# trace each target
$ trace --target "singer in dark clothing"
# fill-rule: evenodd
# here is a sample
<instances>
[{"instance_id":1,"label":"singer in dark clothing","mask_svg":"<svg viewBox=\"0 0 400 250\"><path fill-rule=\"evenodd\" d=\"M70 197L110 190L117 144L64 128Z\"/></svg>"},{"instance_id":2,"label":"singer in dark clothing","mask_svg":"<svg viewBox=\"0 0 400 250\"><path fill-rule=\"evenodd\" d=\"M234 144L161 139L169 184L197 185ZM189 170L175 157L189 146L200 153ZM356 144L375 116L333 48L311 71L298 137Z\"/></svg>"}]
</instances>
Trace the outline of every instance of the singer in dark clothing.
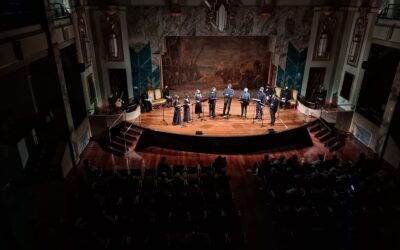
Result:
<instances>
[{"instance_id":1,"label":"singer in dark clothing","mask_svg":"<svg viewBox=\"0 0 400 250\"><path fill-rule=\"evenodd\" d=\"M209 116L211 117L215 117L216 115L215 116L216 102L217 96L216 89L217 88L213 87L211 92L210 92L208 100L209 106Z\"/></svg>"},{"instance_id":2,"label":"singer in dark clothing","mask_svg":"<svg viewBox=\"0 0 400 250\"><path fill-rule=\"evenodd\" d=\"M266 100L266 96L264 92L264 88L262 87L260 87L259 91L256 96L255 98L258 100L256 104L256 115L255 119L262 119L263 115L263 109L265 105Z\"/></svg>"},{"instance_id":3,"label":"singer in dark clothing","mask_svg":"<svg viewBox=\"0 0 400 250\"><path fill-rule=\"evenodd\" d=\"M250 94L248 92L248 88L244 88L244 90L241 94L240 96L241 110L241 118L247 118L247 108L249 104L250 98Z\"/></svg>"},{"instance_id":4,"label":"singer in dark clothing","mask_svg":"<svg viewBox=\"0 0 400 250\"><path fill-rule=\"evenodd\" d=\"M279 101L276 95L274 94L272 97L271 101L270 102L270 116L271 120L270 124L273 126L274 126L275 120L275 115L278 109L279 103Z\"/></svg>"},{"instance_id":5,"label":"singer in dark clothing","mask_svg":"<svg viewBox=\"0 0 400 250\"><path fill-rule=\"evenodd\" d=\"M181 105L179 101L179 97L177 94L175 97L174 103L173 101L174 112L172 124L174 125L178 125L181 124Z\"/></svg>"},{"instance_id":6,"label":"singer in dark clothing","mask_svg":"<svg viewBox=\"0 0 400 250\"><path fill-rule=\"evenodd\" d=\"M184 100L184 117L183 121L185 122L189 122L190 120L190 101L189 96L185 96L187 97Z\"/></svg>"},{"instance_id":7,"label":"singer in dark clothing","mask_svg":"<svg viewBox=\"0 0 400 250\"><path fill-rule=\"evenodd\" d=\"M234 90L232 88L232 84L228 84L227 88L223 90L224 99L223 116L228 115L229 115L230 109L232 98L234 94Z\"/></svg>"},{"instance_id":8,"label":"singer in dark clothing","mask_svg":"<svg viewBox=\"0 0 400 250\"><path fill-rule=\"evenodd\" d=\"M288 102L291 98L291 92L287 86L286 86L284 90L282 92L282 99L281 106L282 108L282 105L285 110Z\"/></svg>"}]
</instances>

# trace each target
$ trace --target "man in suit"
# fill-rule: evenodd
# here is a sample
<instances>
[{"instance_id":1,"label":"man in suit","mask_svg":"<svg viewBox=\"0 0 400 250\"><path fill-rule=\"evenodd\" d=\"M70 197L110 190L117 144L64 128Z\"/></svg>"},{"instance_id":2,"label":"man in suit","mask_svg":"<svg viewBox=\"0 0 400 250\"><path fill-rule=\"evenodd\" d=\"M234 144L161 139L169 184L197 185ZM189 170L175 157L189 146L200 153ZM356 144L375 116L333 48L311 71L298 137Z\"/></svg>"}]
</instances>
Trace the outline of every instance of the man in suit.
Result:
<instances>
[{"instance_id":1,"label":"man in suit","mask_svg":"<svg viewBox=\"0 0 400 250\"><path fill-rule=\"evenodd\" d=\"M228 88L225 88L223 92L224 97L224 101L223 114L221 115L225 116L227 115L229 116L230 109L232 98L234 94L234 90L232 89L232 85L230 82L227 87Z\"/></svg>"},{"instance_id":2,"label":"man in suit","mask_svg":"<svg viewBox=\"0 0 400 250\"><path fill-rule=\"evenodd\" d=\"M284 90L282 92L282 98L281 107L282 105L285 110L288 102L291 98L291 92L288 87L287 85Z\"/></svg>"},{"instance_id":3,"label":"man in suit","mask_svg":"<svg viewBox=\"0 0 400 250\"><path fill-rule=\"evenodd\" d=\"M266 93L267 102L269 103L271 99L274 92L274 91L270 85L268 84L267 84L264 90L265 95Z\"/></svg>"},{"instance_id":4,"label":"man in suit","mask_svg":"<svg viewBox=\"0 0 400 250\"><path fill-rule=\"evenodd\" d=\"M271 120L270 124L273 126L274 126L275 120L275 115L278 109L279 103L279 101L276 95L274 93L270 102L270 114Z\"/></svg>"},{"instance_id":5,"label":"man in suit","mask_svg":"<svg viewBox=\"0 0 400 250\"><path fill-rule=\"evenodd\" d=\"M263 109L265 105L266 100L266 96L264 92L264 88L262 87L260 87L259 91L256 96L255 98L258 100L256 104L256 115L255 119L262 119L263 113Z\"/></svg>"},{"instance_id":6,"label":"man in suit","mask_svg":"<svg viewBox=\"0 0 400 250\"><path fill-rule=\"evenodd\" d=\"M244 88L244 90L241 94L240 96L241 110L241 118L247 118L247 107L249 104L250 98L250 94L248 92L248 88Z\"/></svg>"},{"instance_id":7,"label":"man in suit","mask_svg":"<svg viewBox=\"0 0 400 250\"><path fill-rule=\"evenodd\" d=\"M211 92L210 92L208 100L209 106L209 116L214 118L216 115L215 116L216 102L217 96L216 89L217 88L213 87Z\"/></svg>"}]
</instances>

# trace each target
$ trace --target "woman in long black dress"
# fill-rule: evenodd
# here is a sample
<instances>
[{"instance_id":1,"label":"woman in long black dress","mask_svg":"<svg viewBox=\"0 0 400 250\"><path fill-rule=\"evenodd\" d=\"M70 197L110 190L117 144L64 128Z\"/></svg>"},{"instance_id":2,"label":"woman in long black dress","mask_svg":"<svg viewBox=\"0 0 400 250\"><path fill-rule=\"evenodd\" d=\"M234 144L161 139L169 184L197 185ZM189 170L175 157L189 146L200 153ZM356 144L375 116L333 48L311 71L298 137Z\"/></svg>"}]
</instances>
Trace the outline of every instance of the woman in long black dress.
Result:
<instances>
[{"instance_id":1,"label":"woman in long black dress","mask_svg":"<svg viewBox=\"0 0 400 250\"><path fill-rule=\"evenodd\" d=\"M181 124L181 105L179 101L179 96L177 95L175 95L174 102L173 101L174 112L172 124L174 125L178 125Z\"/></svg>"},{"instance_id":2,"label":"woman in long black dress","mask_svg":"<svg viewBox=\"0 0 400 250\"><path fill-rule=\"evenodd\" d=\"M197 118L200 118L200 116L202 112L202 106L201 102L202 100L202 96L200 90L196 90L195 97L195 114L197 114Z\"/></svg>"},{"instance_id":3,"label":"woman in long black dress","mask_svg":"<svg viewBox=\"0 0 400 250\"><path fill-rule=\"evenodd\" d=\"M189 96L185 96L187 97L184 100L184 117L183 121L185 122L189 122L190 120L190 101Z\"/></svg>"}]
</instances>

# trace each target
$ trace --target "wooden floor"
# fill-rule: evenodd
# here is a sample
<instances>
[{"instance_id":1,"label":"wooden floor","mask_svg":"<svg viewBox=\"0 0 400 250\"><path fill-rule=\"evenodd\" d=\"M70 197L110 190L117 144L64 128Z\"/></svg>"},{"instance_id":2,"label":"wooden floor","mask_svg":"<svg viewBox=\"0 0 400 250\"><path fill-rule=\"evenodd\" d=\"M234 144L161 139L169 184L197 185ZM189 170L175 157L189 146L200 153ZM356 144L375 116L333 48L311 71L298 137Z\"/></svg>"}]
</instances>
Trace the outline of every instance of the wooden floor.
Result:
<instances>
[{"instance_id":1,"label":"wooden floor","mask_svg":"<svg viewBox=\"0 0 400 250\"><path fill-rule=\"evenodd\" d=\"M135 124L141 127L158 131L180 134L194 135L196 131L202 131L204 136L242 136L266 134L271 127L277 132L280 132L289 129L298 127L314 119L304 115L295 109L280 110L275 117L277 117L274 127L270 126L270 115L268 106L264 108L263 126L261 128L261 120L256 120L253 124L253 118L255 114L255 104L251 103L248 107L247 119L240 119L241 109L239 101L235 99L232 102L229 119L226 119L221 116L223 111L223 99L218 99L216 107L216 118L212 118L208 117L208 104L203 102L204 120L198 119L191 108L191 116L193 116L193 121L189 123L184 123L185 127L178 125L172 127L172 121L174 109L172 107L164 109L164 118L168 125L162 124L163 116L163 112L162 108L154 109L150 112L141 114L141 117L135 121Z\"/></svg>"},{"instance_id":2,"label":"wooden floor","mask_svg":"<svg viewBox=\"0 0 400 250\"><path fill-rule=\"evenodd\" d=\"M235 204L242 213L242 221L243 229L247 235L246 250L271 249L277 250L288 249L288 238L282 238L282 232L279 232L277 222L270 204L253 175L247 171L253 167L256 162L263 159L264 154L268 153L272 158L281 156L290 157L295 154L302 160L307 161L312 161L316 159L319 154L325 154L327 158L331 158L332 154L311 134L311 137L314 145L306 148L281 152L271 151L266 151L250 154L222 155L227 158L228 167L227 172L230 178L231 188L235 196ZM179 151L156 147L152 147L140 152L132 152L128 158L114 156L111 154L102 150L95 141L91 141L82 155L82 159L90 159L92 163L106 170L111 170L133 168L143 166L150 168L156 167L162 156L166 156L168 164L175 165L179 165L194 166L198 164L203 165L211 164L217 156L216 154L195 153L191 152ZM368 149L350 136L346 141L345 145L337 151L338 157L343 161L354 160L360 152L368 153Z\"/></svg>"}]
</instances>

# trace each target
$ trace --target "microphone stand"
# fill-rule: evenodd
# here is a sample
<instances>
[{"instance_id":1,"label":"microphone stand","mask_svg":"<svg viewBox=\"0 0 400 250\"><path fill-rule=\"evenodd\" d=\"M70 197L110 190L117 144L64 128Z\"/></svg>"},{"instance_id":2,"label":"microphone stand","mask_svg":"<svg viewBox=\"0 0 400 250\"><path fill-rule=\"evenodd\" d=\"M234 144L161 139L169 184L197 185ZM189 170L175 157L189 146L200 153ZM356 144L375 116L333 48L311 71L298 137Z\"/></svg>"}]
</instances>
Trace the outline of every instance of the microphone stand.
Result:
<instances>
[{"instance_id":1,"label":"microphone stand","mask_svg":"<svg viewBox=\"0 0 400 250\"><path fill-rule=\"evenodd\" d=\"M262 113L261 116L261 123L260 128L264 127L263 126L263 119L264 113L263 115L263 110L265 106L260 107L262 108L261 113Z\"/></svg>"},{"instance_id":2,"label":"microphone stand","mask_svg":"<svg viewBox=\"0 0 400 250\"><path fill-rule=\"evenodd\" d=\"M194 114L195 102L189 105L193 106L191 108L191 115L192 113L191 118L190 120L193 122L194 120Z\"/></svg>"},{"instance_id":3,"label":"microphone stand","mask_svg":"<svg viewBox=\"0 0 400 250\"><path fill-rule=\"evenodd\" d=\"M284 125L287 130L288 128L288 126L284 123L280 117L280 108L278 104L278 120Z\"/></svg>"},{"instance_id":4,"label":"microphone stand","mask_svg":"<svg viewBox=\"0 0 400 250\"><path fill-rule=\"evenodd\" d=\"M206 119L204 117L205 110L204 109L204 103L205 102L201 101L201 108L202 106L201 113L201 122L206 121Z\"/></svg>"},{"instance_id":5,"label":"microphone stand","mask_svg":"<svg viewBox=\"0 0 400 250\"><path fill-rule=\"evenodd\" d=\"M164 115L165 111L165 104L162 104L162 122L161 120L160 125L166 125L167 127L168 124L165 119L165 113Z\"/></svg>"},{"instance_id":6,"label":"microphone stand","mask_svg":"<svg viewBox=\"0 0 400 250\"><path fill-rule=\"evenodd\" d=\"M256 113L257 110L256 109L257 104L258 103L254 102L254 110L253 123L254 125L256 118L257 114Z\"/></svg>"}]
</instances>

